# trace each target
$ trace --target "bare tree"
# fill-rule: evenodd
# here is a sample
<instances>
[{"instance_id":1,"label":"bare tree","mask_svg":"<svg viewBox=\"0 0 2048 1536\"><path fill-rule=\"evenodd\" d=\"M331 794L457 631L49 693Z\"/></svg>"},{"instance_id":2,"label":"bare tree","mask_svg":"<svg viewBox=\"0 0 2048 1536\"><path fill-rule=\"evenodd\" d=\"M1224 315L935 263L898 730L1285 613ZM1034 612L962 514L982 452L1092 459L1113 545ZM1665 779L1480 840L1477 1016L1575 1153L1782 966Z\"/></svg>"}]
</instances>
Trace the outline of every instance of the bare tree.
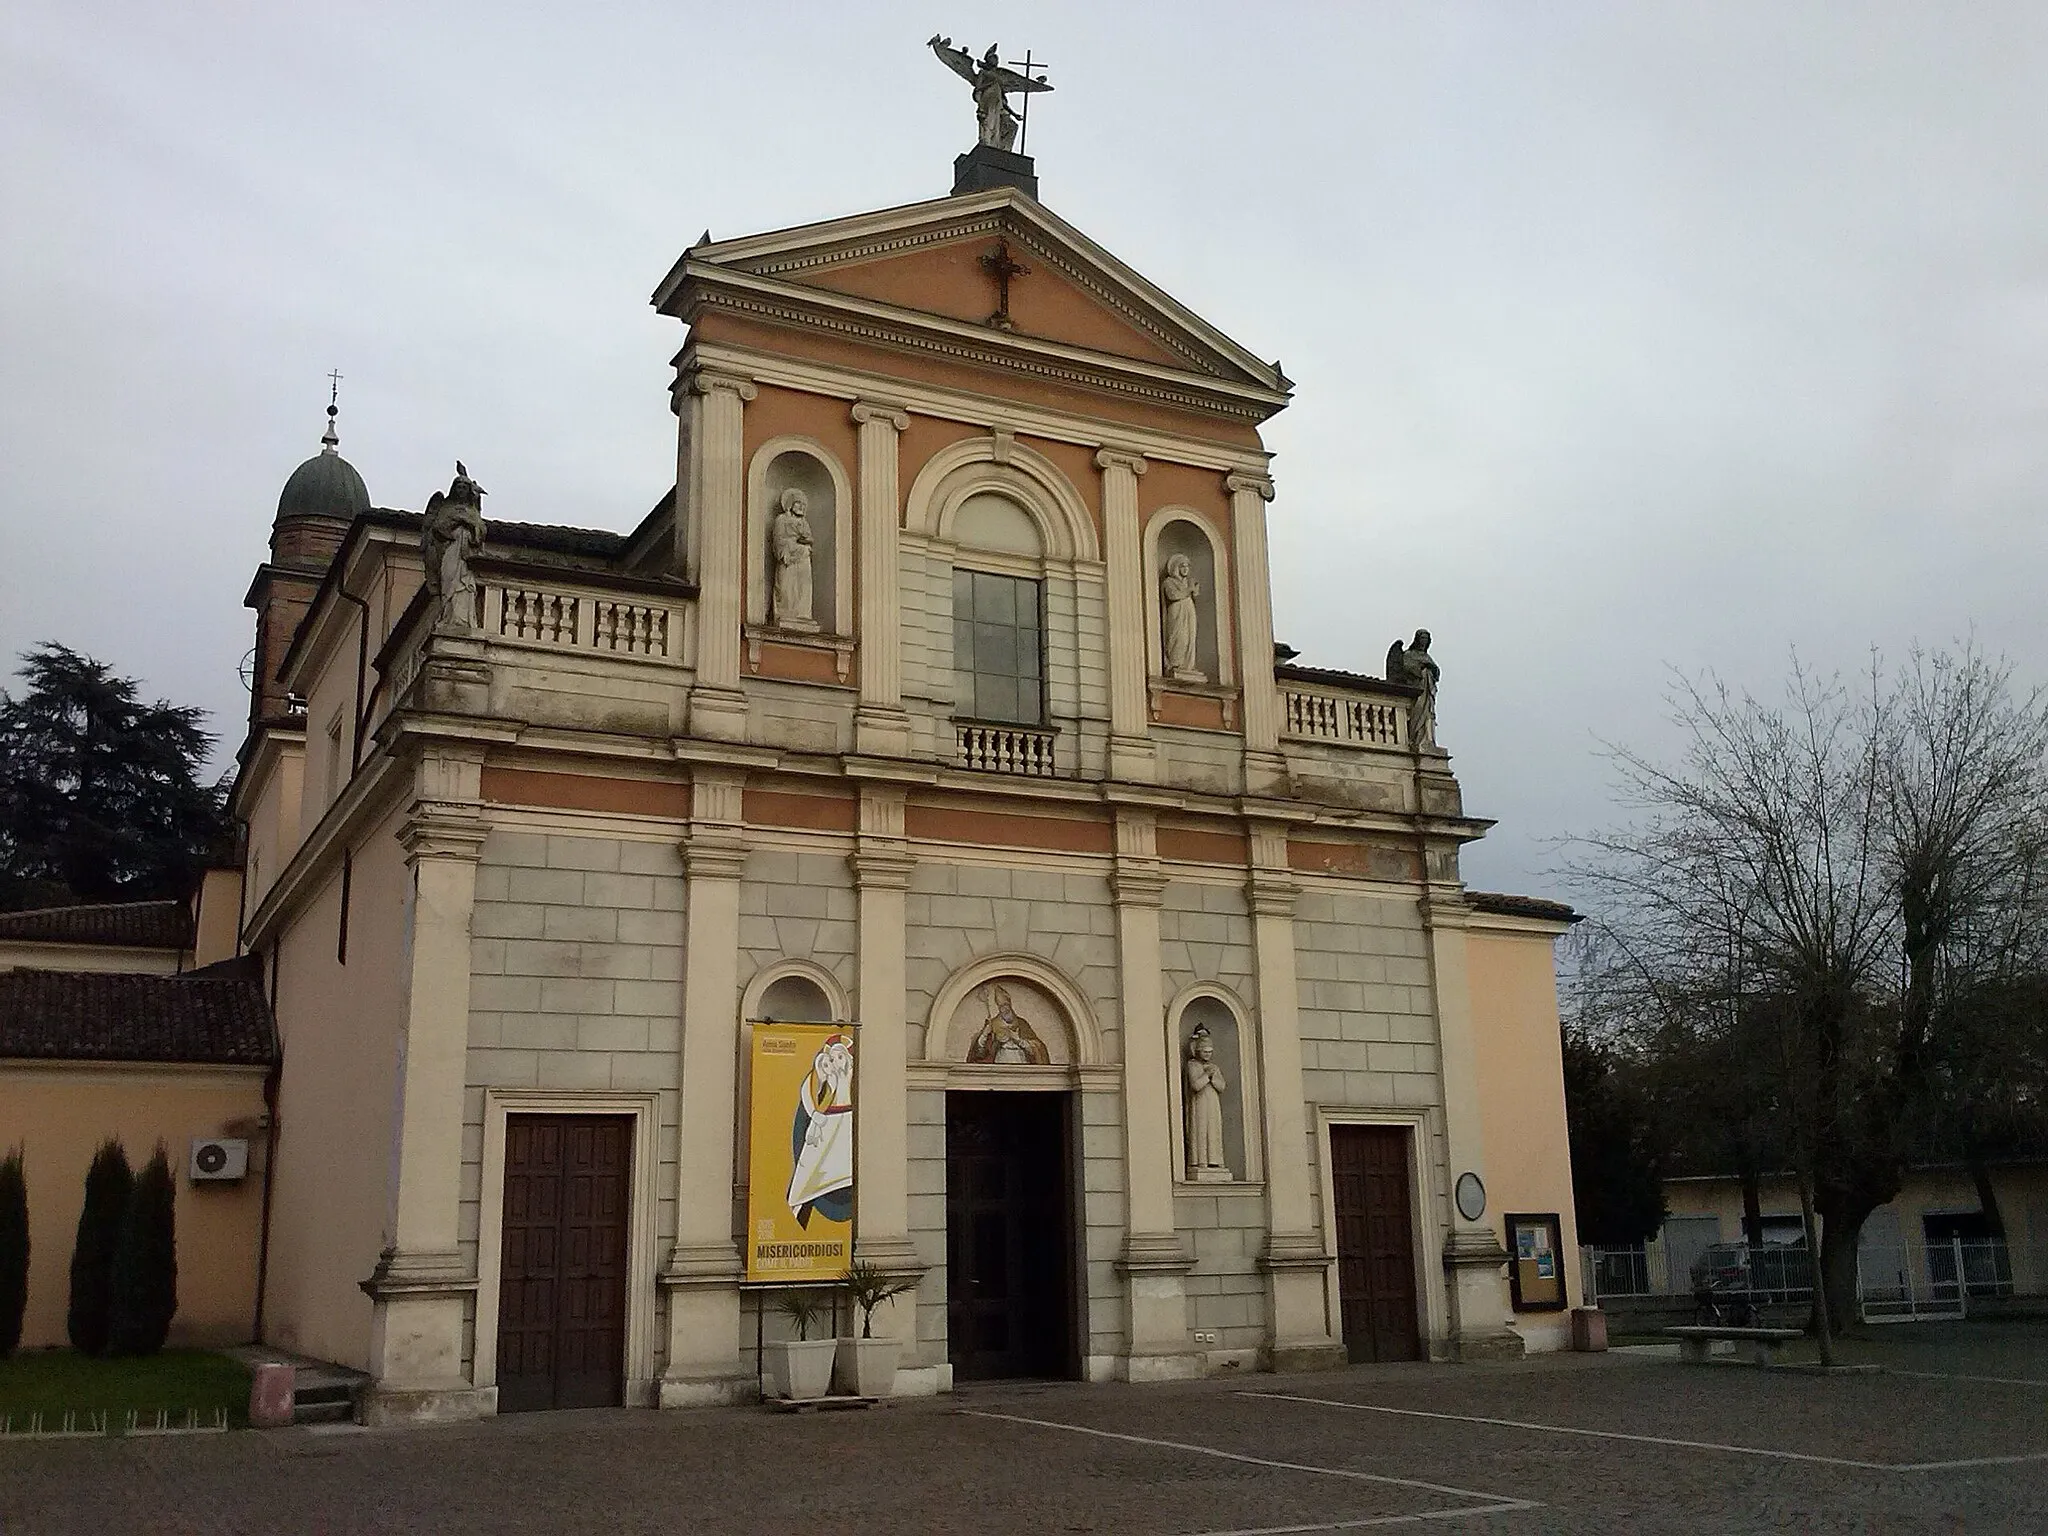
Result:
<instances>
[{"instance_id":1,"label":"bare tree","mask_svg":"<svg viewBox=\"0 0 2048 1536\"><path fill-rule=\"evenodd\" d=\"M1876 665L1856 689L1794 666L1783 705L1771 707L1716 682L1678 681L1670 697L1685 749L1671 768L1625 748L1611 751L1635 818L1617 830L1582 841L1573 869L1623 962L1595 980L1622 997L1606 1011L1625 1020L1645 1051L1736 1075L1721 1094L1761 1120L1759 1138L1790 1161L1822 1278L1815 1301L1823 1340L1854 1304L1856 1243L1865 1218L1899 1191L1916 1134L1946 1084L1951 1115L1974 1127L1987 1052L1981 999L2040 971L2044 828L2048 828L2048 712L2039 696L2015 699L2008 670L1967 646L1957 655L1915 653L1893 678Z\"/></svg>"}]
</instances>

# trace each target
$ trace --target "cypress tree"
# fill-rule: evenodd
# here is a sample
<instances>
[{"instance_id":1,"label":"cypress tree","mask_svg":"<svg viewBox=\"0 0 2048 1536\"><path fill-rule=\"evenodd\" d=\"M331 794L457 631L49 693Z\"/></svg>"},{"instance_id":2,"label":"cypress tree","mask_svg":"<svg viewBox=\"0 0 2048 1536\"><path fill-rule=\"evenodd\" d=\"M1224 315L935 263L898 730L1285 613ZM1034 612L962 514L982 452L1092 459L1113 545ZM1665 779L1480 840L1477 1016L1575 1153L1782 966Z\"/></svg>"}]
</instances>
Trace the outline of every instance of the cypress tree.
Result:
<instances>
[{"instance_id":1,"label":"cypress tree","mask_svg":"<svg viewBox=\"0 0 2048 1536\"><path fill-rule=\"evenodd\" d=\"M108 1340L111 1268L134 1178L120 1142L110 1138L97 1151L86 1177L84 1199L71 1264L67 1331L74 1350L93 1357L104 1353Z\"/></svg>"},{"instance_id":2,"label":"cypress tree","mask_svg":"<svg viewBox=\"0 0 2048 1536\"><path fill-rule=\"evenodd\" d=\"M163 1348L176 1309L175 1186L164 1144L159 1141L149 1162L134 1179L112 1261L109 1352L116 1355L151 1356Z\"/></svg>"},{"instance_id":3,"label":"cypress tree","mask_svg":"<svg viewBox=\"0 0 2048 1536\"><path fill-rule=\"evenodd\" d=\"M18 1146L0 1161L0 1361L10 1356L20 1343L26 1304L30 1241L22 1151Z\"/></svg>"}]
</instances>

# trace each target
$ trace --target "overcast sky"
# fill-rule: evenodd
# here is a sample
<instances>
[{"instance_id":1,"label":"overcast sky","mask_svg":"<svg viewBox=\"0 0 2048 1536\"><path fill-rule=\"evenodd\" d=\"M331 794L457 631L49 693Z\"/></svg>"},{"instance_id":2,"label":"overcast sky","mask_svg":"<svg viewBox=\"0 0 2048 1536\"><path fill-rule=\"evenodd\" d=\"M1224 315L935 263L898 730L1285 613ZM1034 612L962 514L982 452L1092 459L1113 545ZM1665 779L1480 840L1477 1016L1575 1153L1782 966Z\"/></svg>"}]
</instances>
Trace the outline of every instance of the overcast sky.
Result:
<instances>
[{"instance_id":1,"label":"overcast sky","mask_svg":"<svg viewBox=\"0 0 2048 1536\"><path fill-rule=\"evenodd\" d=\"M1474 812L1502 822L1466 861L1474 885L1554 891L1552 838L1613 819L1601 738L1658 749L1667 666L1775 692L1791 648L1826 669L1973 631L2031 684L2048 676L2048 5L1731 3L947 4L126 4L7 0L0 39L0 656L57 638L142 679L148 693L208 707L231 751L246 707L235 669L252 636L242 600L285 477L318 446L329 368L342 370L342 445L380 505L417 508L463 456L500 518L628 529L674 477L667 385L680 330L646 306L652 287L705 226L721 238L940 195L973 133L967 90L922 47L932 33L1048 59L1056 93L1033 104L1030 142L1046 203L1297 381L1296 403L1266 430L1280 492L1271 512L1277 631L1314 663L1377 672L1390 639L1427 624L1444 674L1440 725Z\"/></svg>"}]
</instances>

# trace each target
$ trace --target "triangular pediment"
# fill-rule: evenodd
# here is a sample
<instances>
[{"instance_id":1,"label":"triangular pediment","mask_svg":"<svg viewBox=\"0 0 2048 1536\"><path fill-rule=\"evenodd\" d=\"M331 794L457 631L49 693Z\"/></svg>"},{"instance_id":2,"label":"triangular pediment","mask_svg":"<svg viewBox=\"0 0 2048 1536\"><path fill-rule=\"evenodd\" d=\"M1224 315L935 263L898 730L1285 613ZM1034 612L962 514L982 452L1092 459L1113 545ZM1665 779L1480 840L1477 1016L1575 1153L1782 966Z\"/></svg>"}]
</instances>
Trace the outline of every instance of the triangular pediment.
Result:
<instances>
[{"instance_id":1,"label":"triangular pediment","mask_svg":"<svg viewBox=\"0 0 2048 1536\"><path fill-rule=\"evenodd\" d=\"M702 285L723 278L860 306L868 312L974 332L989 342L1045 346L1201 379L1271 397L1270 410L1284 403L1287 385L1278 372L1020 190L996 189L691 248L654 296L657 306L674 313L693 277ZM991 267L1000 256L1027 270L1010 277L1006 317L999 282Z\"/></svg>"}]
</instances>

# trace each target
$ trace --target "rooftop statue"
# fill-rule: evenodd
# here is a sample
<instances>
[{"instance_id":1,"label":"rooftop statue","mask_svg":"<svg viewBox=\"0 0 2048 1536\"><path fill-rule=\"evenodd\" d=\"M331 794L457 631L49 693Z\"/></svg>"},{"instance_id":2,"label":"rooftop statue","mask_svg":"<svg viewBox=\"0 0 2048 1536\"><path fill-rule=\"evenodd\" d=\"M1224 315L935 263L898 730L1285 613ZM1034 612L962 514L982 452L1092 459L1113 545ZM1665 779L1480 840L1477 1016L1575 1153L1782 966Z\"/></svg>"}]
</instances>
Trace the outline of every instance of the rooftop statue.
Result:
<instances>
[{"instance_id":1,"label":"rooftop statue","mask_svg":"<svg viewBox=\"0 0 2048 1536\"><path fill-rule=\"evenodd\" d=\"M1052 91L1053 87L1042 78L1032 78L1000 64L997 45L991 44L978 65L968 51L951 46L951 39L934 34L928 44L939 59L973 87L979 143L1011 153L1022 118L1008 106L1006 98L1010 94Z\"/></svg>"},{"instance_id":2,"label":"rooftop statue","mask_svg":"<svg viewBox=\"0 0 2048 1536\"><path fill-rule=\"evenodd\" d=\"M1433 746L1438 685L1441 670L1429 653L1431 637L1427 629L1418 629L1411 644L1405 647L1397 638L1389 648L1385 676L1389 682L1406 685L1420 690L1411 712L1410 738L1415 746Z\"/></svg>"},{"instance_id":3,"label":"rooftop statue","mask_svg":"<svg viewBox=\"0 0 2048 1536\"><path fill-rule=\"evenodd\" d=\"M426 506L421 532L427 589L440 598L441 605L435 626L473 634L479 627L477 587L470 563L482 550L485 533L480 501L486 493L468 476L465 466L458 459L455 476L447 493L432 492Z\"/></svg>"}]
</instances>

